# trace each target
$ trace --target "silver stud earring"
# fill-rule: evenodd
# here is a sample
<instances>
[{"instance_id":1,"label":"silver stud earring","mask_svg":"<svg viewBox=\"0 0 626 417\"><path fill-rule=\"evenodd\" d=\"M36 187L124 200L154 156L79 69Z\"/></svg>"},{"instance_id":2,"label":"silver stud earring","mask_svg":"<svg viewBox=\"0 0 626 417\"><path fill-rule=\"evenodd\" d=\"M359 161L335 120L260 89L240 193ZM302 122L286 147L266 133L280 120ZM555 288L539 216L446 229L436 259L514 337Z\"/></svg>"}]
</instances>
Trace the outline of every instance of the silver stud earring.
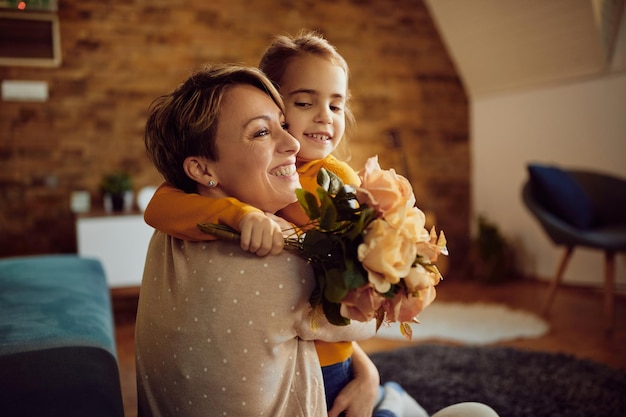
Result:
<instances>
[{"instance_id":1,"label":"silver stud earring","mask_svg":"<svg viewBox=\"0 0 626 417\"><path fill-rule=\"evenodd\" d=\"M208 185L208 187L212 188L216 186L216 182L213 180L209 180Z\"/></svg>"}]
</instances>

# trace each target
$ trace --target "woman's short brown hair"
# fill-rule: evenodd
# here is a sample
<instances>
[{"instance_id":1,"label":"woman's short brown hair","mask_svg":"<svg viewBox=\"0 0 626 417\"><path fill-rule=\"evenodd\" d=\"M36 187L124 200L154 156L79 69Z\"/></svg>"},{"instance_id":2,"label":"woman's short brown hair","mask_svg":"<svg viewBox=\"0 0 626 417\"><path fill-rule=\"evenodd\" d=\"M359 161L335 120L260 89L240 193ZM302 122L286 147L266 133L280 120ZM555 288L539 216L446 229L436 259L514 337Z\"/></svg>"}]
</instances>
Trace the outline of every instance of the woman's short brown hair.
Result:
<instances>
[{"instance_id":1,"label":"woman's short brown hair","mask_svg":"<svg viewBox=\"0 0 626 417\"><path fill-rule=\"evenodd\" d=\"M196 192L196 183L187 176L183 168L183 161L190 156L201 156L216 161L219 156L219 151L216 147L216 130L222 101L225 94L233 85L251 85L266 93L280 109L284 110L283 103L278 92L274 86L261 71L255 68L236 64L219 64L205 67L191 74L188 79L172 92L159 97L151 104L145 130L144 139L148 155L157 169L170 184L187 192Z\"/></svg>"}]
</instances>

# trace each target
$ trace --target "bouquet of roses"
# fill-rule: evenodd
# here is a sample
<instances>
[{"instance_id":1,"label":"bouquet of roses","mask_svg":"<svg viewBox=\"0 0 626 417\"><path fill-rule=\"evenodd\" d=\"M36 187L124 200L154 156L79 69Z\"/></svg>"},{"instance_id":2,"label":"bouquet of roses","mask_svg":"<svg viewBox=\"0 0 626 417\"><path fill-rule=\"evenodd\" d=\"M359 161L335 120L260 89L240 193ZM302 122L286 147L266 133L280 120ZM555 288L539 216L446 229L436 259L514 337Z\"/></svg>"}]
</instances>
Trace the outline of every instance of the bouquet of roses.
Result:
<instances>
[{"instance_id":1,"label":"bouquet of roses","mask_svg":"<svg viewBox=\"0 0 626 417\"><path fill-rule=\"evenodd\" d=\"M312 265L317 281L316 289L309 300L314 307L320 307L329 321L337 325L349 324L350 320L367 321L376 318L378 327L384 322L400 322L400 331L408 338L412 337L410 322L417 322L416 316L435 299L435 287L442 278L435 264L439 254L447 254L445 235L436 235L434 228L429 232L425 229L425 214L415 206L415 199L409 181L392 170L381 170L376 157L371 157L359 173L362 183L357 187L345 184L334 174L323 169L318 174L318 187L315 194L302 189L296 191L299 203L311 221L300 228L304 233L295 232L285 239L286 247L294 249ZM217 235L224 226L199 224L200 230Z\"/></svg>"}]
</instances>

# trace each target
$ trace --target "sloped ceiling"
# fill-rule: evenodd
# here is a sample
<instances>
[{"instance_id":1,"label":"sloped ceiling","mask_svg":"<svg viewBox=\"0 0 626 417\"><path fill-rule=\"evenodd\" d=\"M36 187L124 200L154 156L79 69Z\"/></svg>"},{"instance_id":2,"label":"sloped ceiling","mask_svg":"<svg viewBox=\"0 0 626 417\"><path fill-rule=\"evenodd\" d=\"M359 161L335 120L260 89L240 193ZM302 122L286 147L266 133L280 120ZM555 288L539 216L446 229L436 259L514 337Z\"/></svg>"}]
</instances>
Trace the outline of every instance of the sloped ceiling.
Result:
<instances>
[{"instance_id":1,"label":"sloped ceiling","mask_svg":"<svg viewBox=\"0 0 626 417\"><path fill-rule=\"evenodd\" d=\"M616 71L624 71L624 52L625 46L624 0L425 0L433 18L463 80L468 94L474 96L536 87L547 83L564 82L581 77L589 77Z\"/></svg>"}]
</instances>

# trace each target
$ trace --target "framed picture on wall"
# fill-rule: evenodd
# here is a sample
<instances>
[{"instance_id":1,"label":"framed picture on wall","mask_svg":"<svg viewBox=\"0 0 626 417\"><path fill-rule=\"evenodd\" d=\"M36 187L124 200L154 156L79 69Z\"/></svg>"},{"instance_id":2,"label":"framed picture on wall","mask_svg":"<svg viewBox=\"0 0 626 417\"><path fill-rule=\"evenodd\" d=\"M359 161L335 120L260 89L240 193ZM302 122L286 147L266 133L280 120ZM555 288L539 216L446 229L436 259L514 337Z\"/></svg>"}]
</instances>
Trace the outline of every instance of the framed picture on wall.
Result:
<instances>
[{"instance_id":1,"label":"framed picture on wall","mask_svg":"<svg viewBox=\"0 0 626 417\"><path fill-rule=\"evenodd\" d=\"M59 23L57 15L53 13L43 13L0 11L0 65L9 66L25 66L56 67L61 64L61 56Z\"/></svg>"}]
</instances>

